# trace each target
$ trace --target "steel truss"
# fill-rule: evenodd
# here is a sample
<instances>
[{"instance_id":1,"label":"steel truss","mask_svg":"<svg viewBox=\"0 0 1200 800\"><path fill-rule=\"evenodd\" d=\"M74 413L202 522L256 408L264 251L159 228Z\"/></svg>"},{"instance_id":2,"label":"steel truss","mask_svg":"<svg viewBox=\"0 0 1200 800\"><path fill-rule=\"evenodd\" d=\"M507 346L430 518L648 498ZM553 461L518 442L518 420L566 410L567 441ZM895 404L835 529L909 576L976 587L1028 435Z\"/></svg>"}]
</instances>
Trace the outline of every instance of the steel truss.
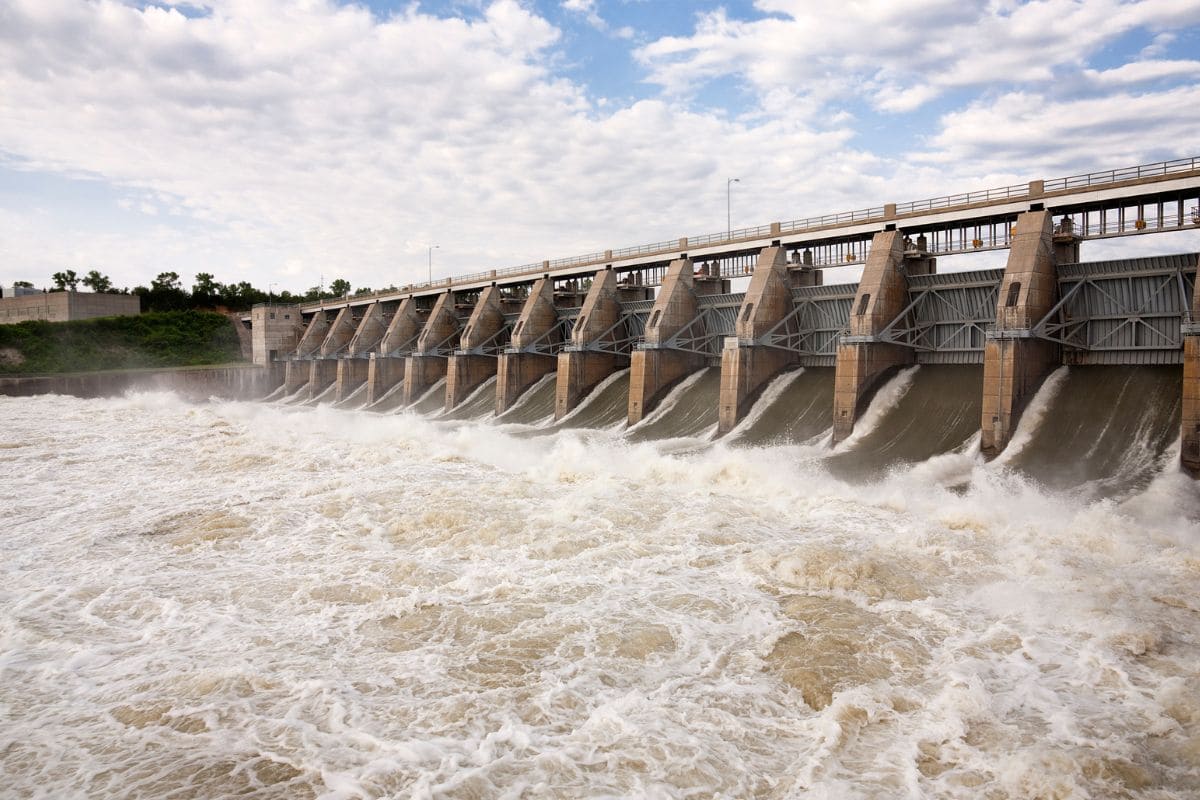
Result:
<instances>
[{"instance_id":1,"label":"steel truss","mask_svg":"<svg viewBox=\"0 0 1200 800\"><path fill-rule=\"evenodd\" d=\"M838 317L836 304L825 298L817 299L804 298L794 301L794 307L787 315L764 333L753 344L794 352L802 356L835 356L838 338L847 328L847 321Z\"/></svg>"},{"instance_id":2,"label":"steel truss","mask_svg":"<svg viewBox=\"0 0 1200 800\"><path fill-rule=\"evenodd\" d=\"M1183 332L1191 327L1191 282L1181 268L1165 274L1138 274L1085 276L1070 279L1076 282L1031 330L1031 335L1076 349L1091 351L1167 350L1180 349L1183 344ZM1073 313L1076 302L1094 298L1103 300L1104 310L1077 316ZM1147 291L1138 291L1134 281L1144 282L1156 278ZM1113 284L1124 283L1124 292L1112 292ZM1133 303L1121 297L1136 298ZM1171 323L1180 319L1180 326Z\"/></svg>"},{"instance_id":3,"label":"steel truss","mask_svg":"<svg viewBox=\"0 0 1200 800\"><path fill-rule=\"evenodd\" d=\"M628 355L642 335L636 331L641 314L634 312L622 312L617 321L591 340L582 344L565 344L563 350L570 352L590 352L607 353L617 355Z\"/></svg>"},{"instance_id":4,"label":"steel truss","mask_svg":"<svg viewBox=\"0 0 1200 800\"><path fill-rule=\"evenodd\" d=\"M555 324L544 333L528 344L522 347L507 346L503 349L506 354L516 354L520 353L553 356L563 350L570 335L574 320L569 318L558 318Z\"/></svg>"},{"instance_id":5,"label":"steel truss","mask_svg":"<svg viewBox=\"0 0 1200 800\"><path fill-rule=\"evenodd\" d=\"M920 351L935 352L977 352L982 351L987 329L995 321L999 284L992 284L981 298L974 298L960 286L948 287L933 285L916 289L916 295L900 313L873 338L877 341L901 345Z\"/></svg>"}]
</instances>

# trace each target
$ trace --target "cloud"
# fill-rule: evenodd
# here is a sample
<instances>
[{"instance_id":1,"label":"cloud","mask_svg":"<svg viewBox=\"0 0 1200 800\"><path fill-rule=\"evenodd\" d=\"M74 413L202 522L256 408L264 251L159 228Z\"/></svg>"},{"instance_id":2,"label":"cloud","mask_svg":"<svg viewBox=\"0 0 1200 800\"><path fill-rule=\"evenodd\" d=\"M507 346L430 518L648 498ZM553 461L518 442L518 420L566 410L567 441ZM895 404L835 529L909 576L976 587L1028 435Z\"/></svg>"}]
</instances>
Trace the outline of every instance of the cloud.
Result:
<instances>
[{"instance_id":1,"label":"cloud","mask_svg":"<svg viewBox=\"0 0 1200 800\"><path fill-rule=\"evenodd\" d=\"M730 75L739 77L760 93L786 85L825 99L851 93L861 85L877 87L870 97L877 110L909 112L951 88L1051 81L1060 67L1076 67L1107 44L1135 29L1158 30L1200 22L1200 4L1183 0L1088 0L1043 0L1039 2L924 0L901 4L883 0L868 0L840 5L836 13L829 13L823 5L800 0L758 0L757 9L775 16L752 21L731 20L722 9L698 15L692 35L664 37L637 50L637 58L650 70L650 80L683 97L707 80Z\"/></svg>"},{"instance_id":2,"label":"cloud","mask_svg":"<svg viewBox=\"0 0 1200 800\"><path fill-rule=\"evenodd\" d=\"M1159 80L1185 78L1194 80L1200 73L1200 61L1192 60L1148 60L1132 62L1116 68L1104 70L1084 70L1083 74L1091 82L1101 87L1122 86Z\"/></svg>"}]
</instances>

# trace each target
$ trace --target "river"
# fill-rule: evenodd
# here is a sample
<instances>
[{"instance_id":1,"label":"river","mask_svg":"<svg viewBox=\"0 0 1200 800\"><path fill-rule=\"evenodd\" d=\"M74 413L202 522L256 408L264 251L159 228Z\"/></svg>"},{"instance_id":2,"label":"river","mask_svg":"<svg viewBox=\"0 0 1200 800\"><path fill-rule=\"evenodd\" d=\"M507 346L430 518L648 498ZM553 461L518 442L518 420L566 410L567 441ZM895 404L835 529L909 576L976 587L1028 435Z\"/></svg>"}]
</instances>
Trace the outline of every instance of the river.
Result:
<instances>
[{"instance_id":1,"label":"river","mask_svg":"<svg viewBox=\"0 0 1200 800\"><path fill-rule=\"evenodd\" d=\"M0 541L0 796L62 798L892 798L1196 798L1200 779L1200 501L1195 484L1171 468L1170 441L1130 456L1145 477L1124 493L1104 483L1060 487L1006 463L984 464L968 442L931 457L863 471L821 441L709 442L707 431L670 439L586 429L243 402L188 403L166 392L106 399L0 398L4 520ZM806 383L792 376L766 396L781 399Z\"/></svg>"}]
</instances>

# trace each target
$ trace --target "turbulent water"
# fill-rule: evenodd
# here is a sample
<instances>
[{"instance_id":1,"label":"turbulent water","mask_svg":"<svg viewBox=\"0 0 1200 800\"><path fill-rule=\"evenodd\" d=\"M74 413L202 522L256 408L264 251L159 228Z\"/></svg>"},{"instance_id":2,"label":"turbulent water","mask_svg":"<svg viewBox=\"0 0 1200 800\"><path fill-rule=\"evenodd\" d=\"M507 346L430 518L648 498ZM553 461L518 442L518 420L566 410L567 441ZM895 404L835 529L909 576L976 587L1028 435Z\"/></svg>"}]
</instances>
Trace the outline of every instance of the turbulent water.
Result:
<instances>
[{"instance_id":1,"label":"turbulent water","mask_svg":"<svg viewBox=\"0 0 1200 800\"><path fill-rule=\"evenodd\" d=\"M1096 402L1134 411L1114 384L1111 398L1066 371L1030 409L1021 452L1007 462L983 464L949 412L966 402L926 367L894 378L857 442L831 454L814 422L789 429L783 402L802 419L829 385L820 369L784 376L740 436L679 455L659 441L630 442L612 408L628 376L615 378L563 426L525 426L259 403L188 404L167 393L92 400L64 397L0 398L5 521L0 538L0 796L60 798L577 798L1195 798L1200 778L1200 501L1195 484L1169 467L1172 447L1153 414L1052 433L1059 442L1120 435L1118 464L1158 465L1121 497L1042 482L1031 468L1056 403ZM923 449L910 442L906 420L917 403L936 403L942 419ZM856 449L889 468L843 474L830 465ZM552 380L531 390L544 405Z\"/></svg>"}]
</instances>

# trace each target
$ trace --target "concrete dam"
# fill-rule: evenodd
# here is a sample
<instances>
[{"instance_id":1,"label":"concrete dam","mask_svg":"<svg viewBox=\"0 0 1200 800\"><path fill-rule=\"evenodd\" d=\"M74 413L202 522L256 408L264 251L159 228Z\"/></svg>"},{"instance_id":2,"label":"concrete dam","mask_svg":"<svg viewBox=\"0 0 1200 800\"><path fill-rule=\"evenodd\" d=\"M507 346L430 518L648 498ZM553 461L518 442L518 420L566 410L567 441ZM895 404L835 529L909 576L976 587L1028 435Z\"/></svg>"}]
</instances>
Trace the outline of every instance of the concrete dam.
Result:
<instances>
[{"instance_id":1,"label":"concrete dam","mask_svg":"<svg viewBox=\"0 0 1200 800\"><path fill-rule=\"evenodd\" d=\"M256 362L270 370L274 401L331 403L382 412L408 409L446 419L482 419L543 428L625 426L628 439L726 438L750 444L823 441L826 466L837 475L868 477L898 462L916 463L963 446L1025 464L1047 482L1111 478L1134 440L1160 456L1177 443L1183 469L1200 473L1200 298L1195 289L1198 254L1182 253L1087 261L1087 241L1200 228L1200 159L1185 159L683 239L442 280L393 293L299 306L262 303L246 317ZM958 255L1006 250L1005 268L949 271ZM1006 455L1028 412L1042 422L1040 435ZM834 283L840 267L860 267L858 283Z\"/></svg>"}]
</instances>

